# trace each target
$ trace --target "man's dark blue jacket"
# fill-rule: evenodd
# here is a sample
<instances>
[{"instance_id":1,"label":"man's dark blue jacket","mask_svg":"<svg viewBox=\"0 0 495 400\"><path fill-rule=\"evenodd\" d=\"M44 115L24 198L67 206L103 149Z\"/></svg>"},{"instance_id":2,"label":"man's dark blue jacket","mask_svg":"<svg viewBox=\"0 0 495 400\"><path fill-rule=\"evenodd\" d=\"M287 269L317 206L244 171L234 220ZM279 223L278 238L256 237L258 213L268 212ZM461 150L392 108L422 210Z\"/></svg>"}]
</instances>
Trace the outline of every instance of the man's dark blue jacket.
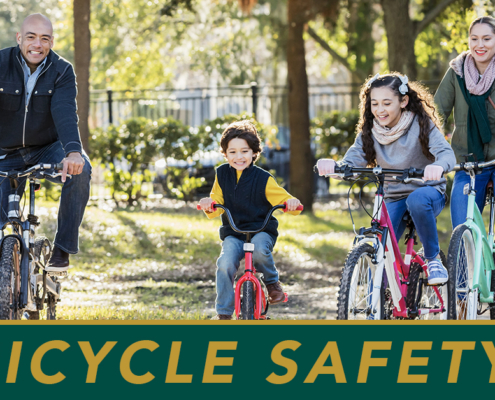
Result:
<instances>
[{"instance_id":1,"label":"man's dark blue jacket","mask_svg":"<svg viewBox=\"0 0 495 400\"><path fill-rule=\"evenodd\" d=\"M81 142L77 123L78 123L76 100L77 93L75 75L72 65L67 61L51 50L47 57L45 65L37 80L28 104L26 106L24 75L21 63L21 53L19 47L13 47L0 50L0 155L21 147L40 146L49 145L60 139L66 153L82 151Z\"/></svg>"}]
</instances>

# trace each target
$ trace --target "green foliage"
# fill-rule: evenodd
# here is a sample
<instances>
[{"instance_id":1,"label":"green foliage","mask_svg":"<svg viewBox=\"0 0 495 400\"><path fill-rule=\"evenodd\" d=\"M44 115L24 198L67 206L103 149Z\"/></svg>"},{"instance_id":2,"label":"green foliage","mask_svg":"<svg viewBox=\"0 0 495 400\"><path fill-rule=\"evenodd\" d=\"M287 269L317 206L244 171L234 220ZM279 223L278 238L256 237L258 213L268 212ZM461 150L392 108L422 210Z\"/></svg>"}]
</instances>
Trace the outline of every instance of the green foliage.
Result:
<instances>
[{"instance_id":1,"label":"green foliage","mask_svg":"<svg viewBox=\"0 0 495 400\"><path fill-rule=\"evenodd\" d=\"M175 167L167 167L164 172L164 181L162 182L162 186L167 197L179 199L180 200L193 201L196 189L202 187L205 183L205 177L198 177L190 176L189 170Z\"/></svg>"},{"instance_id":2,"label":"green foliage","mask_svg":"<svg viewBox=\"0 0 495 400\"><path fill-rule=\"evenodd\" d=\"M316 158L332 158L337 159L341 158L346 151L354 142L356 134L356 129L359 119L359 110L352 110L346 112L334 111L322 117L316 118L311 121L310 132L316 143Z\"/></svg>"},{"instance_id":3,"label":"green foliage","mask_svg":"<svg viewBox=\"0 0 495 400\"><path fill-rule=\"evenodd\" d=\"M152 181L155 175L147 168L154 158L160 156L165 158L172 157L178 160L185 160L191 157L193 153L197 151L201 140L186 126L179 121L170 118L151 121L144 118L136 118L125 121L121 126L111 126L106 130L98 129L93 132L94 149L93 157L108 167L106 178L110 183L114 199L118 200L116 196L119 193L125 193L129 205L143 197L142 189L143 183Z\"/></svg>"}]
</instances>

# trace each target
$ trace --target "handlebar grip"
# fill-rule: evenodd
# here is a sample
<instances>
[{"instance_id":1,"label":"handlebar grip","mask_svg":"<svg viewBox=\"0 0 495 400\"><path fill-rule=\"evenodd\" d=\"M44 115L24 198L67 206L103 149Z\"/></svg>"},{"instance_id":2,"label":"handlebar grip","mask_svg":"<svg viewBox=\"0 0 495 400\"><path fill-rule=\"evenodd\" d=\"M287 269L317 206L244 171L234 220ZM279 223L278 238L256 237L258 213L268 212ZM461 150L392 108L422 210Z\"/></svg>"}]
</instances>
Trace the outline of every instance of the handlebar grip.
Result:
<instances>
[{"instance_id":1,"label":"handlebar grip","mask_svg":"<svg viewBox=\"0 0 495 400\"><path fill-rule=\"evenodd\" d=\"M214 209L216 209L216 204L218 204L214 201L212 201L211 206ZM201 206L198 204L197 206L197 210L202 210Z\"/></svg>"},{"instance_id":2,"label":"handlebar grip","mask_svg":"<svg viewBox=\"0 0 495 400\"><path fill-rule=\"evenodd\" d=\"M424 170L422 169L416 169L414 173L413 173L409 175L413 178L422 178L424 174Z\"/></svg>"},{"instance_id":3,"label":"handlebar grip","mask_svg":"<svg viewBox=\"0 0 495 400\"><path fill-rule=\"evenodd\" d=\"M63 170L63 163L58 163L54 165L54 169L57 170Z\"/></svg>"},{"instance_id":4,"label":"handlebar grip","mask_svg":"<svg viewBox=\"0 0 495 400\"><path fill-rule=\"evenodd\" d=\"M301 203L296 209L296 210L301 211L305 208L304 207ZM282 209L284 213L287 212L288 212L287 209L287 204L288 203L284 202L284 208Z\"/></svg>"}]
</instances>

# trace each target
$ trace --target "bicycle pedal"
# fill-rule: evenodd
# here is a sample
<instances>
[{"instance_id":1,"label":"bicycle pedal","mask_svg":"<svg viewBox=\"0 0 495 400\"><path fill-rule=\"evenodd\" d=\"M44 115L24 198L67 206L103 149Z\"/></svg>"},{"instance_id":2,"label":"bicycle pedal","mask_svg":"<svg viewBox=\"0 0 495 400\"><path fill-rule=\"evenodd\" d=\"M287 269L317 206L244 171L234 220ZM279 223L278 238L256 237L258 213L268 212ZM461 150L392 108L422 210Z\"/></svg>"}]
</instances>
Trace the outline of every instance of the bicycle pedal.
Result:
<instances>
[{"instance_id":1,"label":"bicycle pedal","mask_svg":"<svg viewBox=\"0 0 495 400\"><path fill-rule=\"evenodd\" d=\"M47 271L47 272L50 276L65 277L68 275L67 271Z\"/></svg>"},{"instance_id":2,"label":"bicycle pedal","mask_svg":"<svg viewBox=\"0 0 495 400\"><path fill-rule=\"evenodd\" d=\"M288 302L288 294L284 292L284 296L285 296L283 301L284 303Z\"/></svg>"}]
</instances>

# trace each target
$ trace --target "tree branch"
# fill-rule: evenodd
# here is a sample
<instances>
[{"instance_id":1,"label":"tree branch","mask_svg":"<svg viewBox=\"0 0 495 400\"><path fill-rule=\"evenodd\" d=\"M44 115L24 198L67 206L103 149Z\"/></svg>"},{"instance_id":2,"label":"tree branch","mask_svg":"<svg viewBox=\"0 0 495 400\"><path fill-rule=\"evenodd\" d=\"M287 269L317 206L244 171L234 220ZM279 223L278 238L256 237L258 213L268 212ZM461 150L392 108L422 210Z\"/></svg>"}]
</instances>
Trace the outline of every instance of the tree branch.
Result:
<instances>
[{"instance_id":1,"label":"tree branch","mask_svg":"<svg viewBox=\"0 0 495 400\"><path fill-rule=\"evenodd\" d=\"M307 33L326 51L332 56L332 58L340 63L353 75L358 78L358 80L362 81L366 80L367 76L360 71L356 70L353 70L346 59L338 54L338 53L329 46L327 42L322 39L309 25L307 28Z\"/></svg>"},{"instance_id":2,"label":"tree branch","mask_svg":"<svg viewBox=\"0 0 495 400\"><path fill-rule=\"evenodd\" d=\"M415 36L417 36L432 22L451 4L458 0L444 0L428 12L422 20L415 23Z\"/></svg>"}]
</instances>

